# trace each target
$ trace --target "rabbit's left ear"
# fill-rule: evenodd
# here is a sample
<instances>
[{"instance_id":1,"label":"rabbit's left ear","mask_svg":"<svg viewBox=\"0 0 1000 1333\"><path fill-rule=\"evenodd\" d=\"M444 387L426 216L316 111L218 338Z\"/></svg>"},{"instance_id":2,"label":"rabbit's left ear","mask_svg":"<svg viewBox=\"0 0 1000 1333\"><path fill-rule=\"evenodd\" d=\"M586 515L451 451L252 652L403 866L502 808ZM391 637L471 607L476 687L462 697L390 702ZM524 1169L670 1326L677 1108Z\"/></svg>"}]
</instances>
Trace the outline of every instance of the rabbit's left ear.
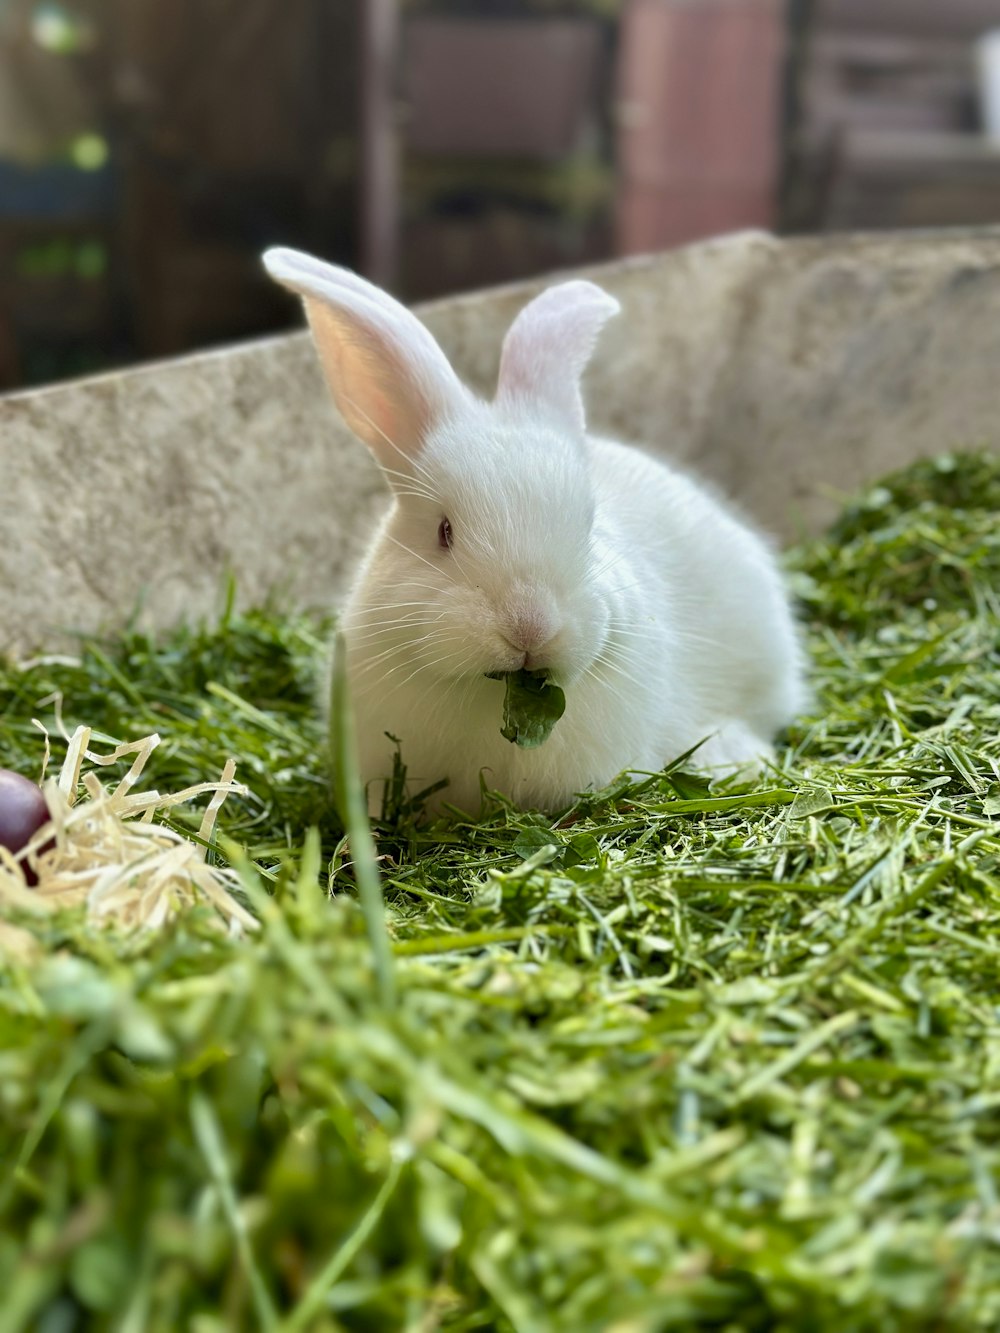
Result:
<instances>
[{"instance_id":1,"label":"rabbit's left ear","mask_svg":"<svg viewBox=\"0 0 1000 1333\"><path fill-rule=\"evenodd\" d=\"M291 249L277 248L266 251L263 261L270 275L303 299L320 361L334 398L348 426L366 443L388 474L411 470L429 435L444 419L463 410L471 399L431 334L408 309L357 275Z\"/></svg>"},{"instance_id":2,"label":"rabbit's left ear","mask_svg":"<svg viewBox=\"0 0 1000 1333\"><path fill-rule=\"evenodd\" d=\"M512 323L503 344L497 394L498 401L518 400L552 410L562 418L563 423L581 435L586 427L580 382L603 324L620 310L619 302L594 284L584 280L572 280L547 289L527 305Z\"/></svg>"}]
</instances>

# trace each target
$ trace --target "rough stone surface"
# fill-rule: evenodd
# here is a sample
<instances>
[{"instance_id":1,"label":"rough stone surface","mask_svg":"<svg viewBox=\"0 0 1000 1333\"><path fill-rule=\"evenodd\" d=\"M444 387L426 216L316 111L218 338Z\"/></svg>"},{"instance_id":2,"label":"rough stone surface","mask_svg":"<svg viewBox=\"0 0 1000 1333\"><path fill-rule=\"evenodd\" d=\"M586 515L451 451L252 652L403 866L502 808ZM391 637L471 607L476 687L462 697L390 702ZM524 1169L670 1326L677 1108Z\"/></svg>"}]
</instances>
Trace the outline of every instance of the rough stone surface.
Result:
<instances>
[{"instance_id":1,"label":"rough stone surface","mask_svg":"<svg viewBox=\"0 0 1000 1333\"><path fill-rule=\"evenodd\" d=\"M974 447L1000 448L1000 230L812 239L774 247L767 265L741 288L726 363L712 383L711 407L700 424L697 448L705 470L765 523L786 538L821 530L837 510L844 496L874 477L932 453Z\"/></svg>"},{"instance_id":2,"label":"rough stone surface","mask_svg":"<svg viewBox=\"0 0 1000 1333\"><path fill-rule=\"evenodd\" d=\"M780 241L754 233L591 270L625 307L605 332L586 386L593 427L663 452L716 482L761 522L784 537L818 529L836 507L837 495L922 454L1000 441L1000 230ZM272 595L317 606L338 601L385 496L374 464L341 423L329 400L306 335L296 334L0 400L0 648L18 651L55 645L74 629L112 628L136 612L151 626L204 615L218 605L226 573L234 573L244 603ZM519 306L546 283L540 281L437 303L419 311L463 375L479 390L492 391L503 333Z\"/></svg>"}]
</instances>

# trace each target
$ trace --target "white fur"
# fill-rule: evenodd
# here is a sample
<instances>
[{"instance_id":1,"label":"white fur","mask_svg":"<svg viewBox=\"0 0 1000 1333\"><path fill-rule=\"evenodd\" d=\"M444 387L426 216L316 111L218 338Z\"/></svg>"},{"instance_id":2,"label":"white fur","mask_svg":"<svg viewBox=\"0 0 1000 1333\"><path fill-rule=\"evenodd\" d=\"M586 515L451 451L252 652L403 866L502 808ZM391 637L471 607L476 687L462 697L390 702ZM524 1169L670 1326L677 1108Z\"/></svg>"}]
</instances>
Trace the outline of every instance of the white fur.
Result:
<instances>
[{"instance_id":1,"label":"white fur","mask_svg":"<svg viewBox=\"0 0 1000 1333\"><path fill-rule=\"evenodd\" d=\"M373 812L378 812L398 736L411 791L450 779L433 803L478 809L481 777L523 806L558 809L580 791L605 785L624 769L655 770L699 743L697 762L716 771L758 767L771 753L772 738L803 704L802 657L786 594L771 546L729 507L686 475L634 448L585 435L579 382L599 330L618 304L593 284L574 280L549 289L520 312L505 341L497 397L487 405L463 387L426 329L404 308L357 276L281 249L264 256L270 273L303 296L328 380L344 415L384 467L395 498L362 564L342 617L363 774ZM547 666L566 694L566 712L540 749L521 749L500 736L504 686L484 673ZM442 550L437 529L445 515L452 525L453 546Z\"/></svg>"}]
</instances>

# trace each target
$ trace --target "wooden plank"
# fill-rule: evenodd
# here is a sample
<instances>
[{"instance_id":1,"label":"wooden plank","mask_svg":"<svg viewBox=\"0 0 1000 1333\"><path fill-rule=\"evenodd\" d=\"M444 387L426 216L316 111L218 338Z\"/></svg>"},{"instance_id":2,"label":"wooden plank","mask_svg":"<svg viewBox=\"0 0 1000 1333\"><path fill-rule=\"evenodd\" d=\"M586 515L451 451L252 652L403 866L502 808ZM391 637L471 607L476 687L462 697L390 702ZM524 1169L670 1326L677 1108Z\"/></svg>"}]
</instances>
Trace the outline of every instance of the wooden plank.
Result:
<instances>
[{"instance_id":1,"label":"wooden plank","mask_svg":"<svg viewBox=\"0 0 1000 1333\"><path fill-rule=\"evenodd\" d=\"M768 226L774 219L779 147L779 110L784 34L784 8L774 0L702 0L697 4L631 0L623 14L619 58L620 105L617 156L621 179L618 214L618 244L620 254L654 249L745 226Z\"/></svg>"},{"instance_id":2,"label":"wooden plank","mask_svg":"<svg viewBox=\"0 0 1000 1333\"><path fill-rule=\"evenodd\" d=\"M385 287L393 286L398 263L399 188L396 95L396 66L399 37L399 18L397 0L368 0L362 5L361 154L361 264L363 272L373 281Z\"/></svg>"},{"instance_id":3,"label":"wooden plank","mask_svg":"<svg viewBox=\"0 0 1000 1333\"><path fill-rule=\"evenodd\" d=\"M914 134L906 132L854 131L844 135L839 148L839 158L867 169L884 171L906 177L918 172L930 170L962 180L974 171L986 178L1000 177L1000 154L981 136L974 134Z\"/></svg>"},{"instance_id":4,"label":"wooden plank","mask_svg":"<svg viewBox=\"0 0 1000 1333\"><path fill-rule=\"evenodd\" d=\"M812 21L816 29L838 29L869 33L876 32L943 37L969 40L990 28L1000 25L1000 7L995 0L814 0Z\"/></svg>"},{"instance_id":5,"label":"wooden plank","mask_svg":"<svg viewBox=\"0 0 1000 1333\"><path fill-rule=\"evenodd\" d=\"M408 147L414 151L438 154L504 155L556 160L573 151L591 120L602 51L601 25L590 19L563 18L514 20L420 17L406 23L404 72Z\"/></svg>"},{"instance_id":6,"label":"wooden plank","mask_svg":"<svg viewBox=\"0 0 1000 1333\"><path fill-rule=\"evenodd\" d=\"M849 125L927 129L967 128L972 120L975 97L975 73L969 44L865 34L832 34L820 31L810 43L800 85L801 112L811 132L829 125Z\"/></svg>"},{"instance_id":7,"label":"wooden plank","mask_svg":"<svg viewBox=\"0 0 1000 1333\"><path fill-rule=\"evenodd\" d=\"M842 136L832 173L824 229L909 228L1000 223L1000 157L980 136L852 131Z\"/></svg>"}]
</instances>

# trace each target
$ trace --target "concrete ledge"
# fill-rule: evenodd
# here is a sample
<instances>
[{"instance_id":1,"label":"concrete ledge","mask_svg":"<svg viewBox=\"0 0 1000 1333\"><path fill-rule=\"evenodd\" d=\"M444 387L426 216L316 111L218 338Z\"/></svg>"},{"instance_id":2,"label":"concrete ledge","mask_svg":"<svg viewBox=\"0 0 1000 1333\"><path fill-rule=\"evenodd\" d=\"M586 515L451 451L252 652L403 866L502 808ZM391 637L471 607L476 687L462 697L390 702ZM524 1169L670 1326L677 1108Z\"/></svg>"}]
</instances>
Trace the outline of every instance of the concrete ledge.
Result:
<instances>
[{"instance_id":1,"label":"concrete ledge","mask_svg":"<svg viewBox=\"0 0 1000 1333\"><path fill-rule=\"evenodd\" d=\"M821 527L837 505L833 496L920 455L975 445L1000 446L1000 229L789 241L752 233L588 271L622 301L624 314L609 325L587 384L593 426L664 452L717 482L765 524L786 538ZM335 415L304 333L0 399L0 648L19 652L56 644L70 631L119 626L142 601L141 621L154 627L215 608L226 571L234 572L245 604L274 592L299 605L336 603L384 497L375 466ZM419 311L463 375L483 392L492 391L502 336L515 311L549 279L436 303Z\"/></svg>"}]
</instances>

